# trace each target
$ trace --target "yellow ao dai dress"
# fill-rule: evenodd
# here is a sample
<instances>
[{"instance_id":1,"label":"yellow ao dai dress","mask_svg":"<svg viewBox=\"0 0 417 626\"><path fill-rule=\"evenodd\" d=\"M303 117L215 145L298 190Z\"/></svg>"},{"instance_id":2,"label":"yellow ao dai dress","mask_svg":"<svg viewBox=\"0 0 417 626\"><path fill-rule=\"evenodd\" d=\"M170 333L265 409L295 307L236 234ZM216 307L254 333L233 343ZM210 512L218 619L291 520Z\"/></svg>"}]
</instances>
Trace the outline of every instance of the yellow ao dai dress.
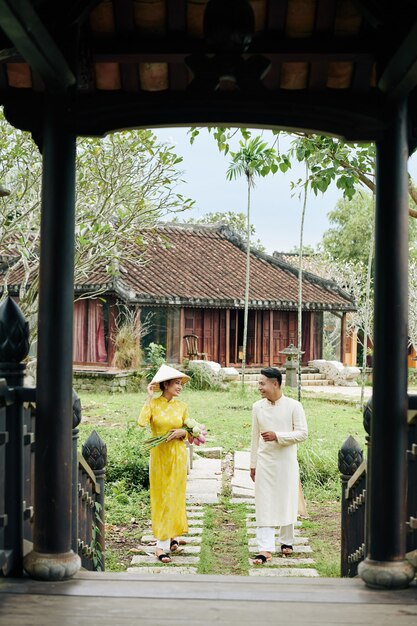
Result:
<instances>
[{"instance_id":1,"label":"yellow ao dai dress","mask_svg":"<svg viewBox=\"0 0 417 626\"><path fill-rule=\"evenodd\" d=\"M183 439L175 439L169 442L164 442L151 449L150 456L150 489L152 528L155 538L162 540L176 537L188 532L188 525L186 513L186 493L187 459L185 443ZM152 436L164 435L169 430L182 428L187 417L187 405L176 398L172 398L169 403L163 395L153 398L143 407L138 420L140 426L150 425Z\"/></svg>"}]
</instances>

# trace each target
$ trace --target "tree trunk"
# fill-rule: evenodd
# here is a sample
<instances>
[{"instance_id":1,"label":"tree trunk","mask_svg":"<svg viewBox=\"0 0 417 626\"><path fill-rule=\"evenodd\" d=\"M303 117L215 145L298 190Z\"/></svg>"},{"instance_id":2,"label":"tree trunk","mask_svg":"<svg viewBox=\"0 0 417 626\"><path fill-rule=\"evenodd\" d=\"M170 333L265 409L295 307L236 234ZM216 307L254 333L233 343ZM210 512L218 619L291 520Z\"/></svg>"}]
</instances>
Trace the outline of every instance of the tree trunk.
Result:
<instances>
[{"instance_id":1,"label":"tree trunk","mask_svg":"<svg viewBox=\"0 0 417 626\"><path fill-rule=\"evenodd\" d=\"M302 347L302 297L303 293L302 288L302 273L303 251L303 236L306 207L307 195L308 173L308 166L306 163L306 172L304 192L304 196L301 219L300 230L299 262L298 291L298 386L298 401L301 401L301 367L302 353L301 355Z\"/></svg>"},{"instance_id":2,"label":"tree trunk","mask_svg":"<svg viewBox=\"0 0 417 626\"><path fill-rule=\"evenodd\" d=\"M248 177L247 223L246 256L246 267L245 290L244 319L243 341L242 370L241 380L242 384L242 391L244 388L244 384L246 361L247 340L248 324L248 306L249 296L250 274L250 234L251 236L250 227L250 191L251 181Z\"/></svg>"},{"instance_id":3,"label":"tree trunk","mask_svg":"<svg viewBox=\"0 0 417 626\"><path fill-rule=\"evenodd\" d=\"M365 301L365 312L364 335L363 347L362 364L361 389L361 397L360 404L361 410L364 406L364 392L366 373L366 368L367 346L368 340L369 318L369 303L373 256L375 231L375 188L373 194L373 215L371 237L368 260L367 275Z\"/></svg>"}]
</instances>

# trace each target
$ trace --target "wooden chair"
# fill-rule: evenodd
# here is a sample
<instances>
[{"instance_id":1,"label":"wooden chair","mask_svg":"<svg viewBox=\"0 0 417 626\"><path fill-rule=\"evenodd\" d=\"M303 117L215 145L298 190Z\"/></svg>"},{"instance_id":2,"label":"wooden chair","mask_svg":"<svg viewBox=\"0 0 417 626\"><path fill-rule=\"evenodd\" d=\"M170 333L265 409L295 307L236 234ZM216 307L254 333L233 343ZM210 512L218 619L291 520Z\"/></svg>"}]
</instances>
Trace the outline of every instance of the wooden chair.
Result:
<instances>
[{"instance_id":1,"label":"wooden chair","mask_svg":"<svg viewBox=\"0 0 417 626\"><path fill-rule=\"evenodd\" d=\"M198 352L198 336L193 334L184 335L183 339L185 340L186 344L187 351L187 355L190 360L199 359L207 360L209 354L202 352L203 353Z\"/></svg>"}]
</instances>

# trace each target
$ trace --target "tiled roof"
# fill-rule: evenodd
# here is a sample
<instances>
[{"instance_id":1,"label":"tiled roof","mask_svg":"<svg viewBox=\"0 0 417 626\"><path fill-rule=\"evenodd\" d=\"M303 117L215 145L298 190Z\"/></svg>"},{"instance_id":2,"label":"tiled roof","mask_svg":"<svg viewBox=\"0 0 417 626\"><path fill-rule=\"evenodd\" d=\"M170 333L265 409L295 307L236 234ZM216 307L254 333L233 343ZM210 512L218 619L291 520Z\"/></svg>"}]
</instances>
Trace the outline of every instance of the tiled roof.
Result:
<instances>
[{"instance_id":1,"label":"tiled roof","mask_svg":"<svg viewBox=\"0 0 417 626\"><path fill-rule=\"evenodd\" d=\"M242 240L232 231L223 225L202 225L166 224L141 233L147 242L143 266L124 260L118 276L112 279L104 268L97 267L94 272L76 285L76 289L83 290L92 285L108 285L108 291L114 291L128 301L143 304L199 306L210 307L243 306L245 285L246 253ZM251 251L249 302L251 308L293 309L297 307L298 295L298 273L296 269L284 261L256 251ZM303 277L303 298L304 308L338 310L350 310L355 308L349 296L333 283L307 273ZM15 284L14 277L8 282Z\"/></svg>"},{"instance_id":2,"label":"tiled roof","mask_svg":"<svg viewBox=\"0 0 417 626\"><path fill-rule=\"evenodd\" d=\"M143 302L179 302L202 306L243 305L244 297L246 262L245 246L239 237L225 226L187 225L167 224L158 228L155 232L149 231L144 267L139 268L126 264L127 273L121 279L137 293L136 300ZM263 253L252 251L251 256L249 301L251 307L295 308L298 300L298 272L288 264ZM354 305L348 295L340 290L335 284L320 278L306 275L303 281L303 301L306 308L353 309Z\"/></svg>"}]
</instances>

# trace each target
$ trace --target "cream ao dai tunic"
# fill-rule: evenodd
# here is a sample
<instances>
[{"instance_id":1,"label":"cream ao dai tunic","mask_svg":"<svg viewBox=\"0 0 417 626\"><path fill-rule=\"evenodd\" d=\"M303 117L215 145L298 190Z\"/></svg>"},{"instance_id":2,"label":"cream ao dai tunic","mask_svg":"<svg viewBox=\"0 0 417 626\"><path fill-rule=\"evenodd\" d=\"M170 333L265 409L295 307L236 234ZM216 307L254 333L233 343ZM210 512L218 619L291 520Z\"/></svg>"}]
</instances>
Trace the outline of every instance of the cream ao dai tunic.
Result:
<instances>
[{"instance_id":1,"label":"cream ao dai tunic","mask_svg":"<svg viewBox=\"0 0 417 626\"><path fill-rule=\"evenodd\" d=\"M296 522L298 509L299 471L297 455L297 444L307 439L308 431L305 415L302 405L297 401L283 395L274 404L264 398L253 404L252 425L251 468L256 468L255 483L255 494L256 522L257 526L285 526ZM265 442L261 436L261 432L272 431L276 433L277 441Z\"/></svg>"}]
</instances>

